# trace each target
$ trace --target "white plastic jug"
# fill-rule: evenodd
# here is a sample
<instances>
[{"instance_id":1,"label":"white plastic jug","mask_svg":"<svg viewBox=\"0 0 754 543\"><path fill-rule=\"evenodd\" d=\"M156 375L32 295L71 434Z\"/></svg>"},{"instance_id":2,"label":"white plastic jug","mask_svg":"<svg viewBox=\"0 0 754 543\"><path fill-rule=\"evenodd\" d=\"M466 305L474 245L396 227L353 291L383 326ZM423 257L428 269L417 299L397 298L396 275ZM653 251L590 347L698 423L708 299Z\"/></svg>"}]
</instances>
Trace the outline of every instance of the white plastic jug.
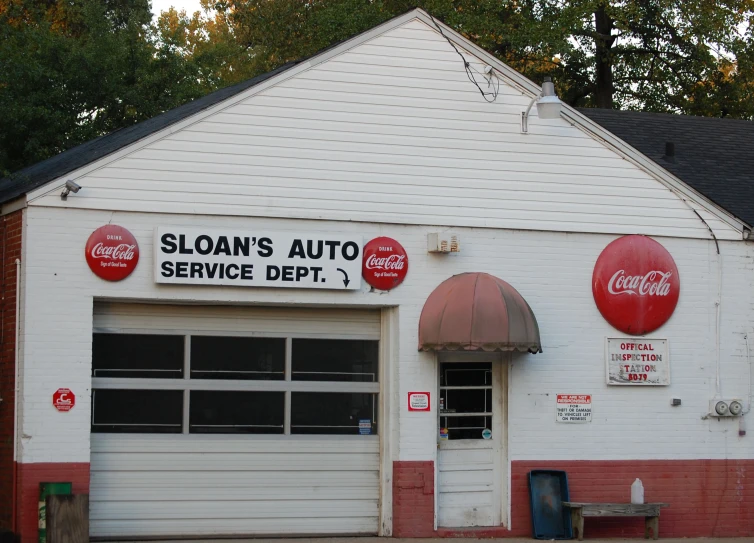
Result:
<instances>
[{"instance_id":1,"label":"white plastic jug","mask_svg":"<svg viewBox=\"0 0 754 543\"><path fill-rule=\"evenodd\" d=\"M644 489L642 481L638 478L631 484L631 504L644 504Z\"/></svg>"}]
</instances>

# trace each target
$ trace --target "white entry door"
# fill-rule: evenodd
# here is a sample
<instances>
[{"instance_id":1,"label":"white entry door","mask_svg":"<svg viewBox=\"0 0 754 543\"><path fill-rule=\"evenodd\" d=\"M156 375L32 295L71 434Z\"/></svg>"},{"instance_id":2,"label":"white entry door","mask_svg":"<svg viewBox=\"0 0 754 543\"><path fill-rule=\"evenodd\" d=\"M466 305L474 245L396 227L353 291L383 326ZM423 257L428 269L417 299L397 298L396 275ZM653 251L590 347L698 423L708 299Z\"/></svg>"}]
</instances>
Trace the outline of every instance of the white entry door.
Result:
<instances>
[{"instance_id":1,"label":"white entry door","mask_svg":"<svg viewBox=\"0 0 754 543\"><path fill-rule=\"evenodd\" d=\"M507 366L500 362L449 362L440 362L438 474L438 525L444 527L500 526L502 522L503 476L503 435L504 431L502 373Z\"/></svg>"}]
</instances>

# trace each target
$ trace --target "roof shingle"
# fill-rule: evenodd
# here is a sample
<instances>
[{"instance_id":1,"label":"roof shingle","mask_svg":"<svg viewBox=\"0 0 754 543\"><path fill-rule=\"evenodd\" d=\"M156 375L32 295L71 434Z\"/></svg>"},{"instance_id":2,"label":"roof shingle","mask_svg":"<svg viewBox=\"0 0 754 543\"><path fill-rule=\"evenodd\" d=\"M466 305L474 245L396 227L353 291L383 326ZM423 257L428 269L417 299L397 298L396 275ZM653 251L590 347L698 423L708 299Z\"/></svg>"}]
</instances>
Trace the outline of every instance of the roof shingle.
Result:
<instances>
[{"instance_id":1,"label":"roof shingle","mask_svg":"<svg viewBox=\"0 0 754 543\"><path fill-rule=\"evenodd\" d=\"M754 225L754 122L745 120L699 117L657 113L580 108L579 111L639 151L690 186L750 226ZM674 161L665 156L666 142L673 142L675 150Z\"/></svg>"}]
</instances>

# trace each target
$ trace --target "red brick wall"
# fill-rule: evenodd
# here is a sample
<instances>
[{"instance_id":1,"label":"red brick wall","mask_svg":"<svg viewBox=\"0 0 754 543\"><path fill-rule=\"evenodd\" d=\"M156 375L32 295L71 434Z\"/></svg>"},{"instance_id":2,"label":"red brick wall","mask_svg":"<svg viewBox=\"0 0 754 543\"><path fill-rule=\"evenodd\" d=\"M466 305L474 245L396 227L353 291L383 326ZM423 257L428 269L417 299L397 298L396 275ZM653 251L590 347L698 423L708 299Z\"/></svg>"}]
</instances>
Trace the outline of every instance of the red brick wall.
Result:
<instances>
[{"instance_id":1,"label":"red brick wall","mask_svg":"<svg viewBox=\"0 0 754 543\"><path fill-rule=\"evenodd\" d=\"M44 482L71 482L73 493L89 493L90 465L86 463L31 463L29 464L18 464L18 492L19 506L17 512L18 519L16 532L20 535L21 543L36 543L38 535L38 517L39 483Z\"/></svg>"},{"instance_id":2,"label":"red brick wall","mask_svg":"<svg viewBox=\"0 0 754 543\"><path fill-rule=\"evenodd\" d=\"M21 245L23 210L0 217L0 396L2 400L0 404L0 529L12 529L14 467L13 456L15 381L16 277L16 258L21 259Z\"/></svg>"},{"instance_id":3,"label":"red brick wall","mask_svg":"<svg viewBox=\"0 0 754 543\"><path fill-rule=\"evenodd\" d=\"M751 511L754 503L754 459L746 460L661 460L639 461L515 461L511 468L511 530L488 529L470 530L441 529L436 532L432 531L434 510L434 471L432 462L395 462L393 470L393 533L395 537L463 536L468 537L530 537L532 531L528 484L528 473L535 469L565 470L568 474L570 497L572 501L625 502L630 501L630 484L638 477L643 481L646 501L670 503L670 507L662 510L659 534L664 537L754 537L754 515ZM586 538L613 537L643 537L644 524L641 518L589 518L584 521Z\"/></svg>"},{"instance_id":4,"label":"red brick wall","mask_svg":"<svg viewBox=\"0 0 754 543\"><path fill-rule=\"evenodd\" d=\"M434 461L394 461L393 466L393 537L434 537Z\"/></svg>"}]
</instances>

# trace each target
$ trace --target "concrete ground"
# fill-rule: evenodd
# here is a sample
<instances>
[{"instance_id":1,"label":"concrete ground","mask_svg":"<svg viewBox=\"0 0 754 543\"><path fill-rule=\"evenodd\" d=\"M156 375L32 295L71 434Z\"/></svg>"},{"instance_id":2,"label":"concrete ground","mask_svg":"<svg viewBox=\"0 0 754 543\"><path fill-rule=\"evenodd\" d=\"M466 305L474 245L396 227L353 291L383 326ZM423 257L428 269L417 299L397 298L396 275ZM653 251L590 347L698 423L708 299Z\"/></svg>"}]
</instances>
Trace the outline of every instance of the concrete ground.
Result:
<instances>
[{"instance_id":1,"label":"concrete ground","mask_svg":"<svg viewBox=\"0 0 754 543\"><path fill-rule=\"evenodd\" d=\"M350 537L346 538L312 538L272 539L241 539L173 540L169 543L414 543L418 541L425 543L482 543L494 541L490 539L451 538L425 539L412 539L365 537ZM754 533L751 537L737 538L659 538L664 543L754 543ZM636 538L632 539L599 539L585 538L590 543L635 543L646 540ZM532 543L538 541L530 538L504 538L493 540L502 543Z\"/></svg>"}]
</instances>

